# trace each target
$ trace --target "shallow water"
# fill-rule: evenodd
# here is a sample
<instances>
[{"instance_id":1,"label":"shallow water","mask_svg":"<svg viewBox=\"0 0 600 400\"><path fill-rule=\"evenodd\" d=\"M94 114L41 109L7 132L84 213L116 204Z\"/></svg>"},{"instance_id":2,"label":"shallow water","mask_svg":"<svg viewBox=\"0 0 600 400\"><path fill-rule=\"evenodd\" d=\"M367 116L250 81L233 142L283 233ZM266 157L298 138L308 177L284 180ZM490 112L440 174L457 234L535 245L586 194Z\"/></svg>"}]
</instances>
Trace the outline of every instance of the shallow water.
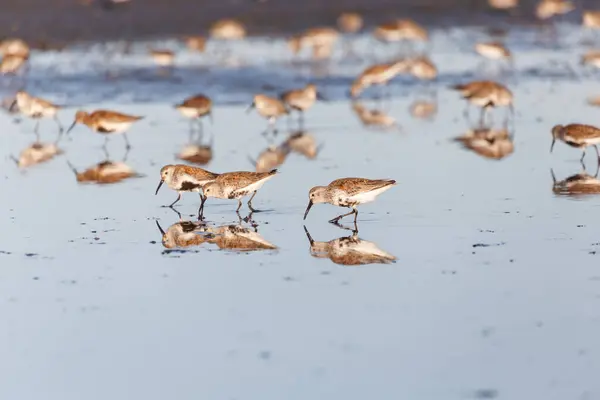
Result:
<instances>
[{"instance_id":1,"label":"shallow water","mask_svg":"<svg viewBox=\"0 0 600 400\"><path fill-rule=\"evenodd\" d=\"M184 84L174 95L169 85L153 93L148 103L138 103L136 95L152 92L142 86L123 86L112 100L94 93L102 84L93 82L80 96L65 94L65 104L83 103L147 117L130 130L131 150L125 163L142 176L107 185L78 184L66 160L80 171L104 160L101 137L80 126L58 145L66 152L47 162L20 171L8 157L34 142L31 120L13 124L11 116L0 116L2 147L6 154L0 214L7 225L0 248L0 313L4 322L0 335L1 398L90 399L197 399L413 398L418 399L491 398L600 399L597 372L600 327L599 238L592 221L600 203L597 195L573 196L553 193L552 167L558 180L580 172L579 152L560 144L549 155L551 125L571 122L600 123L597 111L583 102L597 87L591 79L577 81L566 71L545 61L553 59L568 61L580 48L531 52L525 42L517 53L519 75L508 82L516 97L514 152L500 160L488 160L452 141L470 127L462 117L463 105L445 85L471 77L476 58L459 54L459 46L433 53L442 75L437 92L438 113L430 122L413 119L407 111L417 95L414 85L396 84L394 100L383 106L402 128L382 130L364 128L343 96L344 85L361 66L339 67L349 78L323 77L330 102L317 104L307 117L307 130L323 148L314 161L293 152L280 167L280 174L261 189L253 204L266 211L252 215L260 238L248 222L240 230L234 202L209 200L206 207L207 225L195 227L204 244L177 249L165 249L156 220L164 231L180 221L178 214L163 206L177 197L165 187L155 196L159 167L172 162L186 142L189 127L170 106L178 96L203 87ZM396 179L400 184L360 209L358 240L341 241L394 255L395 263L348 266L312 256L303 224L316 242L352 236L352 232L326 223L343 210L317 204L303 223L308 188L345 176ZM237 104L249 97L258 83L250 79L245 91L214 90L218 101L213 128L214 156L206 168L215 171L253 169L250 161L270 145L261 134L266 123ZM216 239L226 231L239 233L272 249L231 250ZM195 221L198 195L188 194L177 208L185 221ZM37 95L66 93L59 83L43 83L33 68L32 79ZM108 146L112 161L122 160L123 138L114 137ZM42 121L42 140L54 141L52 121ZM588 174L595 174L593 150L586 159ZM74 106L60 113L64 124L73 118ZM284 120L275 145L288 136ZM82 87L88 75L73 80L73 88ZM54 60L74 56L53 54ZM500 126L502 111L494 117Z\"/></svg>"}]
</instances>

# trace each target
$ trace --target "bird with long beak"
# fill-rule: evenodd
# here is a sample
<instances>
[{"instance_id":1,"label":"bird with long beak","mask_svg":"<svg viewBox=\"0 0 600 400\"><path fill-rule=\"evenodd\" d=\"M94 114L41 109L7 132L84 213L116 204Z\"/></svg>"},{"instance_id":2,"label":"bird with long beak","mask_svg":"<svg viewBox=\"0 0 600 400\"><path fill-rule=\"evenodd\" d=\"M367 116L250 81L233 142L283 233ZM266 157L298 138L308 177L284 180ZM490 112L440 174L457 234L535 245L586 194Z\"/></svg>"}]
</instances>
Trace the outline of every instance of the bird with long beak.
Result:
<instances>
[{"instance_id":1,"label":"bird with long beak","mask_svg":"<svg viewBox=\"0 0 600 400\"><path fill-rule=\"evenodd\" d=\"M383 179L373 180L362 178L342 178L332 182L327 186L317 186L312 188L309 193L309 202L304 215L305 220L312 206L318 203L326 203L341 207L353 208L351 212L339 216L329 221L331 223L338 223L339 220L346 216L354 214L354 222L356 222L358 214L357 207L362 204L374 201L376 197L396 184L396 180Z\"/></svg>"},{"instance_id":2,"label":"bird with long beak","mask_svg":"<svg viewBox=\"0 0 600 400\"><path fill-rule=\"evenodd\" d=\"M84 111L77 111L74 121L67 131L67 135L78 123L88 126L92 131L107 135L105 138L104 148L105 148L108 140L108 135L117 134L123 134L127 150L131 148L127 137L126 132L134 122L142 119L144 117L138 116L132 116L113 111L103 110L98 110L91 113L88 113Z\"/></svg>"},{"instance_id":3,"label":"bird with long beak","mask_svg":"<svg viewBox=\"0 0 600 400\"><path fill-rule=\"evenodd\" d=\"M600 163L600 154L597 145L600 144L600 129L593 126L581 124L570 124L565 126L561 125L557 125L552 128L552 136L553 138L550 151L552 153L556 140L560 140L572 147L578 148L584 150L580 161L583 165L583 160L585 156L585 151L588 146L592 146L595 148L599 163Z\"/></svg>"},{"instance_id":4,"label":"bird with long beak","mask_svg":"<svg viewBox=\"0 0 600 400\"><path fill-rule=\"evenodd\" d=\"M291 90L283 93L281 96L282 101L292 110L298 111L300 128L302 129L304 124L304 112L311 108L317 100L324 100L323 96L319 92L315 84L307 84L304 88Z\"/></svg>"},{"instance_id":5,"label":"bird with long beak","mask_svg":"<svg viewBox=\"0 0 600 400\"><path fill-rule=\"evenodd\" d=\"M183 192L195 192L200 193L201 203L201 208L207 199L201 191L203 186L215 180L220 175L215 173L207 171L201 168L178 164L176 165L166 165L162 167L160 172L161 178L155 193L156 196L164 182L172 189L178 192L178 196L176 200L168 206L172 208L181 198Z\"/></svg>"},{"instance_id":6,"label":"bird with long beak","mask_svg":"<svg viewBox=\"0 0 600 400\"><path fill-rule=\"evenodd\" d=\"M260 94L254 96L253 101L246 110L247 114L255 107L259 115L267 119L269 124L268 127L267 132L272 131L276 133L275 125L277 118L278 118L289 113L289 111L281 100Z\"/></svg>"}]
</instances>

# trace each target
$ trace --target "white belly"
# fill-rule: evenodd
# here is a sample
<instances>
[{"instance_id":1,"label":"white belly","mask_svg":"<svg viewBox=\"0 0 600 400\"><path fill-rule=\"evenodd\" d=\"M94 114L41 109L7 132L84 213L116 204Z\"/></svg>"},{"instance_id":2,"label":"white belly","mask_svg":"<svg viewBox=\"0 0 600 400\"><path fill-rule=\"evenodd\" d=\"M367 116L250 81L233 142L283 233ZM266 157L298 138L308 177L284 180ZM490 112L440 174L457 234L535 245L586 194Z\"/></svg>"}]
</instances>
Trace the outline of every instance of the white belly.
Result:
<instances>
[{"instance_id":1,"label":"white belly","mask_svg":"<svg viewBox=\"0 0 600 400\"><path fill-rule=\"evenodd\" d=\"M374 201L378 195L390 189L394 185L389 185L384 187L367 192L360 193L348 198L348 202L362 204Z\"/></svg>"},{"instance_id":2,"label":"white belly","mask_svg":"<svg viewBox=\"0 0 600 400\"><path fill-rule=\"evenodd\" d=\"M124 133L130 127L132 123L130 122L102 122L101 126L106 130L110 131L110 133Z\"/></svg>"}]
</instances>

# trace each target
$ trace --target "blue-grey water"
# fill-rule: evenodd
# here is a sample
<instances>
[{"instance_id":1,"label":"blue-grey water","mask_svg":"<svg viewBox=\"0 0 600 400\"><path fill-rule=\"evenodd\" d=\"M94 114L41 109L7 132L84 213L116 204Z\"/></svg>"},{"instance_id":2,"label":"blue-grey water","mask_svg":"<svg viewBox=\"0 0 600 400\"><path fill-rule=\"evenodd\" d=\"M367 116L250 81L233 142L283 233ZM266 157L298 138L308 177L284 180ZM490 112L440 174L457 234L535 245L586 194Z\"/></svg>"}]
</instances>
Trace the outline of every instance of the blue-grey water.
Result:
<instances>
[{"instance_id":1,"label":"blue-grey water","mask_svg":"<svg viewBox=\"0 0 600 400\"><path fill-rule=\"evenodd\" d=\"M220 71L202 58L185 52L169 79L156 74L140 43L131 57L118 56L111 79L93 68L92 57L103 58L101 49L80 45L61 53L33 53L29 77L3 81L5 93L24 83L28 91L69 106L59 116L66 125L78 107L115 109L147 117L132 128L129 137L133 147L125 162L141 176L110 185L79 184L67 161L80 171L104 160L103 139L80 125L58 144L65 153L45 163L20 170L10 158L35 141L32 122L1 114L2 173L0 266L0 399L117 399L443 399L494 398L519 399L600 399L598 374L600 322L600 236L595 224L600 198L592 194L577 196L554 194L551 167L559 181L580 172L580 152L559 143L549 155L552 125L573 122L600 124L600 113L585 102L600 86L575 64L583 49L577 29L567 26L559 49L536 47L531 32L507 37L515 51L517 73L500 77L515 93L514 152L499 160L490 160L466 150L452 140L470 128L462 116L464 105L447 85L484 75L474 69L479 60L468 52L473 40L486 36L475 30L435 33L432 56L440 71L436 100L439 112L430 120L415 120L407 110L419 94L419 85L402 78L393 87L394 98L381 106L402 127L384 130L363 127L344 96L349 82L367 64L336 61L316 79L330 101L318 103L306 116L306 130L322 148L314 161L292 152L253 202L265 212L252 215L260 238L278 248L249 251L224 249L211 242L178 249L165 249L156 220L164 230L179 222L179 215L164 206L177 196L165 187L155 196L161 165L176 162L175 155L187 142L188 125L171 106L186 96L202 91L215 97L214 125L205 124L205 136L214 135L213 159L205 167L213 171L252 170L251 161L270 145L262 135L266 122L242 107L262 85L272 84L272 92L305 83L314 71L289 67L284 43L265 39L232 48L243 64ZM398 185L359 210L359 238L396 257L395 263L348 266L312 256L303 224L315 241L329 241L353 234L326 221L345 210L317 204L303 223L308 190L343 176L397 179ZM222 226L239 224L234 202L209 199L205 212L207 226L198 229L198 236ZM185 221L195 221L198 195L187 194L177 208ZM124 150L121 136L109 141L110 159L121 162ZM52 120L41 122L41 141L52 142L57 136ZM596 163L593 149L586 157L587 173L594 175ZM281 121L275 146L287 138L286 122ZM494 112L496 125L501 125L503 111ZM255 228L241 221L249 233Z\"/></svg>"}]
</instances>

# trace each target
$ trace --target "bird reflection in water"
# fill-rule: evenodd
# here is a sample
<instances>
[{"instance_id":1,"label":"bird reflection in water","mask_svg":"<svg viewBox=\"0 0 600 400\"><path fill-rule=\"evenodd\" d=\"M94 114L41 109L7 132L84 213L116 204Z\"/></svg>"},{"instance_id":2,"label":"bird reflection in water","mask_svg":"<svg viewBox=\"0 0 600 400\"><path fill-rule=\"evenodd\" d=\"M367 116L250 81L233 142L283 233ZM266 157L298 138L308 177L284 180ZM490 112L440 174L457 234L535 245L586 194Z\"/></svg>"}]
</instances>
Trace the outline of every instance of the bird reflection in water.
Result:
<instances>
[{"instance_id":1,"label":"bird reflection in water","mask_svg":"<svg viewBox=\"0 0 600 400\"><path fill-rule=\"evenodd\" d=\"M19 168L26 168L46 162L63 153L63 151L57 147L56 143L47 143L35 142L21 151L18 158L13 156L11 158Z\"/></svg>"},{"instance_id":2,"label":"bird reflection in water","mask_svg":"<svg viewBox=\"0 0 600 400\"><path fill-rule=\"evenodd\" d=\"M179 159L194 164L202 166L206 165L212 160L213 156L212 143L207 145L203 145L198 143L189 143L184 146L176 156Z\"/></svg>"},{"instance_id":3,"label":"bird reflection in water","mask_svg":"<svg viewBox=\"0 0 600 400\"><path fill-rule=\"evenodd\" d=\"M595 176L589 175L585 170L580 173L570 176L564 180L558 181L557 180L553 170L550 170L553 182L552 190L554 194L558 195L567 196L595 195L600 194L600 180L597 178L600 166L596 168Z\"/></svg>"},{"instance_id":4,"label":"bird reflection in water","mask_svg":"<svg viewBox=\"0 0 600 400\"><path fill-rule=\"evenodd\" d=\"M352 231L352 236L342 237L326 242L318 242L313 239L305 226L304 229L310 244L310 252L313 257L318 258L329 258L332 262L336 264L352 266L355 265L378 264L388 264L395 261L396 257L379 248L375 243L360 239L358 236L358 229L355 223L354 229L346 228L340 224L336 224L340 227Z\"/></svg>"},{"instance_id":5,"label":"bird reflection in water","mask_svg":"<svg viewBox=\"0 0 600 400\"><path fill-rule=\"evenodd\" d=\"M291 151L302 155L309 159L315 159L322 148L322 145L317 145L316 141L313 135L305 131L299 130L301 131L292 132L283 144Z\"/></svg>"},{"instance_id":6,"label":"bird reflection in water","mask_svg":"<svg viewBox=\"0 0 600 400\"><path fill-rule=\"evenodd\" d=\"M430 100L418 99L413 102L409 107L409 112L413 118L417 119L428 120L433 120L437 113L438 109L437 100Z\"/></svg>"},{"instance_id":7,"label":"bird reflection in water","mask_svg":"<svg viewBox=\"0 0 600 400\"><path fill-rule=\"evenodd\" d=\"M164 247L168 249L182 249L195 246L200 246L204 244L212 244L222 250L228 250L242 252L266 250L276 250L278 247L264 239L258 232L258 225L251 218L251 214L242 220L241 216L238 224L231 224L218 226L214 226L202 221L180 221L172 225L165 231L156 220L156 224L161 233L162 237L161 241ZM243 221L251 221L251 226L245 226Z\"/></svg>"},{"instance_id":8,"label":"bird reflection in water","mask_svg":"<svg viewBox=\"0 0 600 400\"><path fill-rule=\"evenodd\" d=\"M285 161L289 153L289 148L284 144L277 146L271 145L262 152L259 155L256 160L250 159L251 163L255 165L256 172L262 173L263 172L267 172L277 168L282 165Z\"/></svg>"},{"instance_id":9,"label":"bird reflection in water","mask_svg":"<svg viewBox=\"0 0 600 400\"><path fill-rule=\"evenodd\" d=\"M364 126L379 129L391 129L393 128L400 129L400 127L397 123L396 119L387 114L382 109L369 109L361 103L355 100L352 104L352 109Z\"/></svg>"},{"instance_id":10,"label":"bird reflection in water","mask_svg":"<svg viewBox=\"0 0 600 400\"><path fill-rule=\"evenodd\" d=\"M461 143L465 149L472 151L481 156L486 158L499 160L504 158L514 152L514 134L505 129L478 128L480 129L470 129L463 135L454 139Z\"/></svg>"},{"instance_id":11,"label":"bird reflection in water","mask_svg":"<svg viewBox=\"0 0 600 400\"><path fill-rule=\"evenodd\" d=\"M69 162L67 162L69 167L75 175L78 183L93 183L102 185L107 184L113 184L131 178L143 176L137 173L128 165L124 161L120 162L114 162L109 160L105 160L94 165L79 173L76 168Z\"/></svg>"}]
</instances>

